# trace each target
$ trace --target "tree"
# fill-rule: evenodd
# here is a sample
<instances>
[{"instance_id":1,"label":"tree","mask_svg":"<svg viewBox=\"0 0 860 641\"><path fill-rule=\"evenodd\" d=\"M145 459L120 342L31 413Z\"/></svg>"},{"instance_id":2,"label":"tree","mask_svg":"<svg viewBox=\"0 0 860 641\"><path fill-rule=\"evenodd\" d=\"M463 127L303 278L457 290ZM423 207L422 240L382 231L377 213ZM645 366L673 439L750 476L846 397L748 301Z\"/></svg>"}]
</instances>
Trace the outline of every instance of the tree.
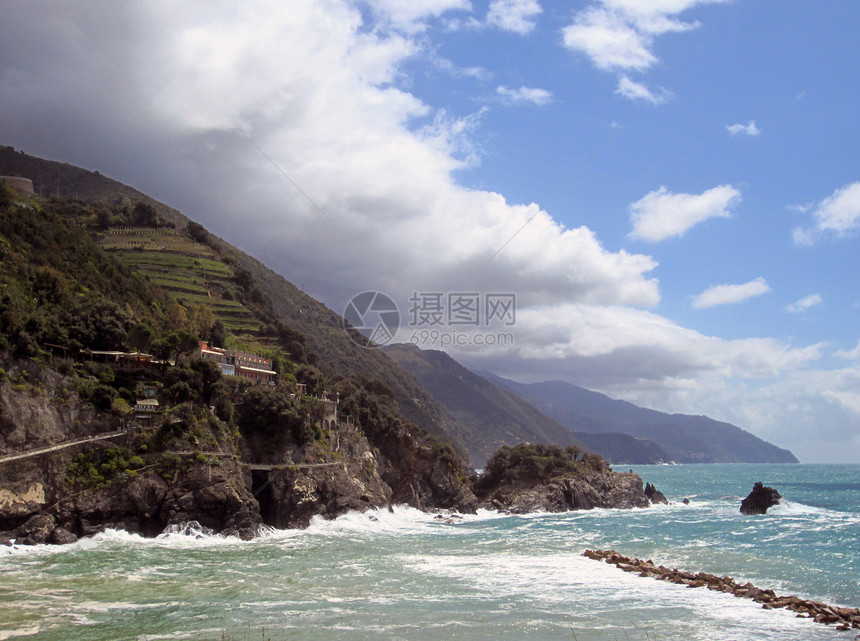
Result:
<instances>
[{"instance_id":1,"label":"tree","mask_svg":"<svg viewBox=\"0 0 860 641\"><path fill-rule=\"evenodd\" d=\"M248 433L262 433L268 436L277 437L290 436L297 444L303 444L313 439L313 431L310 427L310 422L304 407L299 407L294 399L282 391L275 388L257 385L250 388L244 395L243 402L238 409L238 421L242 430Z\"/></svg>"},{"instance_id":2,"label":"tree","mask_svg":"<svg viewBox=\"0 0 860 641\"><path fill-rule=\"evenodd\" d=\"M211 340L211 335L212 327L215 323L215 318L213 313L207 305L201 304L194 309L188 321L189 330L199 336L204 340Z\"/></svg>"},{"instance_id":3,"label":"tree","mask_svg":"<svg viewBox=\"0 0 860 641\"><path fill-rule=\"evenodd\" d=\"M196 242L202 243L204 244L208 242L209 238L209 233L203 226L198 223L193 221L189 221L186 226L185 231L190 238Z\"/></svg>"},{"instance_id":4,"label":"tree","mask_svg":"<svg viewBox=\"0 0 860 641\"><path fill-rule=\"evenodd\" d=\"M129 331L127 338L127 345L131 348L141 352L145 352L149 350L155 337L155 333L151 326L145 323L139 323L133 327Z\"/></svg>"},{"instance_id":5,"label":"tree","mask_svg":"<svg viewBox=\"0 0 860 641\"><path fill-rule=\"evenodd\" d=\"M135 225L148 226L154 227L159 225L160 220L154 208L149 203L139 202L134 207L132 213L132 219Z\"/></svg>"},{"instance_id":6,"label":"tree","mask_svg":"<svg viewBox=\"0 0 860 641\"><path fill-rule=\"evenodd\" d=\"M209 336L211 344L215 346L223 347L226 343L228 332L221 320L216 320L212 326Z\"/></svg>"},{"instance_id":7,"label":"tree","mask_svg":"<svg viewBox=\"0 0 860 641\"><path fill-rule=\"evenodd\" d=\"M174 331L187 330L189 326L189 321L185 308L174 301L168 307L166 314L165 323L168 329Z\"/></svg>"},{"instance_id":8,"label":"tree","mask_svg":"<svg viewBox=\"0 0 860 641\"><path fill-rule=\"evenodd\" d=\"M95 215L98 228L102 230L107 230L112 225L114 217L110 209L103 205L101 205L96 210Z\"/></svg>"}]
</instances>

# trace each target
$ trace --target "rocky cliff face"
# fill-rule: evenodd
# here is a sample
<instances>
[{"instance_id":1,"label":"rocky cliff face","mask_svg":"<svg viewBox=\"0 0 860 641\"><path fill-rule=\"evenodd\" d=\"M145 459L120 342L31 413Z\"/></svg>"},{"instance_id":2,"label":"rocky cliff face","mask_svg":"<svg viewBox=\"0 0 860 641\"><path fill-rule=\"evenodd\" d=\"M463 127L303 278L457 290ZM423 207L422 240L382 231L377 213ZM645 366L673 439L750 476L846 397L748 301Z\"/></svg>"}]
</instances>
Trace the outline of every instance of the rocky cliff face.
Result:
<instances>
[{"instance_id":1,"label":"rocky cliff face","mask_svg":"<svg viewBox=\"0 0 860 641\"><path fill-rule=\"evenodd\" d=\"M74 389L76 380L34 363L6 359L7 372L0 386L0 435L6 456L0 455L0 535L27 543L68 542L112 527L153 537L167 528L194 521L214 532L250 538L265 524L280 528L305 527L316 514L330 519L347 512L404 503L425 510L444 508L473 512L477 503L457 454L450 446L402 419L395 411L393 400L377 399L358 386L343 387L361 398L352 398L350 407L363 423L331 421L308 440L299 444L284 426L274 425L275 433L244 431L244 439L210 409L185 403L159 418L159 425L117 431L121 418L82 402Z\"/></svg>"},{"instance_id":2,"label":"rocky cliff face","mask_svg":"<svg viewBox=\"0 0 860 641\"><path fill-rule=\"evenodd\" d=\"M99 415L91 405L82 403L71 379L36 362L16 359L0 353L0 367L3 373L0 377L0 456L31 449L49 446L72 439L85 437L115 429L117 420L109 416Z\"/></svg>"}]
</instances>

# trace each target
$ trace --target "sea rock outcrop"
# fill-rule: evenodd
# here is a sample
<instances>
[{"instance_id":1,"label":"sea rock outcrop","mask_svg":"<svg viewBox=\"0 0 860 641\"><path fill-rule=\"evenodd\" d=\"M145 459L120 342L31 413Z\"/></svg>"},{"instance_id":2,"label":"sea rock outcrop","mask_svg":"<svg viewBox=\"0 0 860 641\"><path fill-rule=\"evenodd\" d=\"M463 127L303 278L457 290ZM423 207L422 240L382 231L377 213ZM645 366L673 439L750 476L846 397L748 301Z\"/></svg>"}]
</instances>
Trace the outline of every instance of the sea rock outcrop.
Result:
<instances>
[{"instance_id":1,"label":"sea rock outcrop","mask_svg":"<svg viewBox=\"0 0 860 641\"><path fill-rule=\"evenodd\" d=\"M756 482L752 491L742 502L740 508L740 513L748 515L761 514L765 514L770 507L777 505L782 497L776 489L764 486L762 482Z\"/></svg>"},{"instance_id":2,"label":"sea rock outcrop","mask_svg":"<svg viewBox=\"0 0 860 641\"><path fill-rule=\"evenodd\" d=\"M637 474L613 472L601 457L570 448L534 444L500 448L488 462L486 470L473 486L481 507L519 514L537 511L558 512L596 508L621 508L648 507L650 503L644 492L641 478Z\"/></svg>"},{"instance_id":3,"label":"sea rock outcrop","mask_svg":"<svg viewBox=\"0 0 860 641\"><path fill-rule=\"evenodd\" d=\"M668 504L668 501L663 493L656 489L654 485L650 483L646 483L644 490L645 495L649 500L651 504Z\"/></svg>"}]
</instances>

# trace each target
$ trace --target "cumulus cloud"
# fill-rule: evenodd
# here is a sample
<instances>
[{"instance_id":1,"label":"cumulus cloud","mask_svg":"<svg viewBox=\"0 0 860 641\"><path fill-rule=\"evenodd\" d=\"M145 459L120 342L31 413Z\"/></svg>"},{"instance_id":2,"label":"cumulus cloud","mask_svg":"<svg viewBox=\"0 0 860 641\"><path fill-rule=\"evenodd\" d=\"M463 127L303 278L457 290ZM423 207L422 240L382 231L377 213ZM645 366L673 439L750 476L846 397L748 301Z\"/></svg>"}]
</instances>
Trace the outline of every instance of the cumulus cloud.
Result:
<instances>
[{"instance_id":1,"label":"cumulus cloud","mask_svg":"<svg viewBox=\"0 0 860 641\"><path fill-rule=\"evenodd\" d=\"M625 75L619 78L618 85L615 93L630 100L647 102L653 105L659 105L672 98L672 93L661 87L653 91L643 84L633 81Z\"/></svg>"},{"instance_id":2,"label":"cumulus cloud","mask_svg":"<svg viewBox=\"0 0 860 641\"><path fill-rule=\"evenodd\" d=\"M683 22L678 15L698 5L722 2L726 0L598 0L575 14L572 23L563 29L563 43L570 50L586 55L599 70L620 73L619 83L616 93L632 100L646 100L654 104L660 104L671 94L663 90L664 94L650 92L644 85L629 79L626 74L630 72L644 72L659 61L654 51L654 42L656 38L668 33L689 31L698 28L699 22Z\"/></svg>"},{"instance_id":3,"label":"cumulus cloud","mask_svg":"<svg viewBox=\"0 0 860 641\"><path fill-rule=\"evenodd\" d=\"M786 311L793 313L801 313L812 307L823 303L822 297L818 294L811 294L800 299L786 307Z\"/></svg>"},{"instance_id":4,"label":"cumulus cloud","mask_svg":"<svg viewBox=\"0 0 860 641\"><path fill-rule=\"evenodd\" d=\"M538 15L542 14L542 8L537 0L493 0L488 7L487 20L489 24L505 31L509 31L522 35L526 35L532 32L536 26L535 21Z\"/></svg>"},{"instance_id":5,"label":"cumulus cloud","mask_svg":"<svg viewBox=\"0 0 860 641\"><path fill-rule=\"evenodd\" d=\"M573 23L563 30L563 42L567 48L586 54L597 68L604 70L643 70L653 65L658 59L650 50L652 35L639 31L636 27L635 21L631 20L622 12L611 10L605 7L593 6L577 14Z\"/></svg>"},{"instance_id":6,"label":"cumulus cloud","mask_svg":"<svg viewBox=\"0 0 860 641\"><path fill-rule=\"evenodd\" d=\"M514 89L504 86L499 86L496 90L497 94L505 103L514 105L523 104L532 104L542 106L551 103L553 98L552 93L546 90L538 88L522 87Z\"/></svg>"},{"instance_id":7,"label":"cumulus cloud","mask_svg":"<svg viewBox=\"0 0 860 641\"><path fill-rule=\"evenodd\" d=\"M797 244L810 245L825 235L834 235L841 238L860 230L860 181L847 185L837 190L830 196L821 201L815 208L813 214L814 221L811 227L799 227L793 230L793 239Z\"/></svg>"},{"instance_id":8,"label":"cumulus cloud","mask_svg":"<svg viewBox=\"0 0 860 641\"><path fill-rule=\"evenodd\" d=\"M632 228L629 237L655 243L669 238L682 236L691 227L710 218L731 216L731 208L741 201L741 192L730 185L719 185L700 194L670 193L664 185L630 205Z\"/></svg>"},{"instance_id":9,"label":"cumulus cloud","mask_svg":"<svg viewBox=\"0 0 860 641\"><path fill-rule=\"evenodd\" d=\"M771 292L771 290L764 278L759 277L751 281L741 284L724 284L710 287L694 298L693 303L694 309L702 309L720 305L733 304Z\"/></svg>"},{"instance_id":10,"label":"cumulus cloud","mask_svg":"<svg viewBox=\"0 0 860 641\"><path fill-rule=\"evenodd\" d=\"M754 120L750 120L746 125L739 123L726 126L728 133L732 136L744 135L754 137L760 135L761 131L756 125Z\"/></svg>"}]
</instances>

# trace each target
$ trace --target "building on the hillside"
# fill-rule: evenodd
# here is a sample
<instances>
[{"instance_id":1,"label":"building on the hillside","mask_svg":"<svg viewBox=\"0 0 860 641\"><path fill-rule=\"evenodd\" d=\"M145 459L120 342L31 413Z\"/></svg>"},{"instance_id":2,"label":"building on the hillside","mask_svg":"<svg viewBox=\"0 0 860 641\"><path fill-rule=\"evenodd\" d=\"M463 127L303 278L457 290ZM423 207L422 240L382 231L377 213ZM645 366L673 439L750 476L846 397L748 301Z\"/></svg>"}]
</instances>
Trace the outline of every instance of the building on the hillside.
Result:
<instances>
[{"instance_id":1,"label":"building on the hillside","mask_svg":"<svg viewBox=\"0 0 860 641\"><path fill-rule=\"evenodd\" d=\"M7 186L17 191L22 194L29 195L33 195L35 194L32 180L27 178L15 176L0 176L0 181L5 182Z\"/></svg>"},{"instance_id":2,"label":"building on the hillside","mask_svg":"<svg viewBox=\"0 0 860 641\"><path fill-rule=\"evenodd\" d=\"M132 409L136 412L146 413L157 412L159 409L159 401L154 398L147 398L145 399L138 399Z\"/></svg>"},{"instance_id":3,"label":"building on the hillside","mask_svg":"<svg viewBox=\"0 0 860 641\"><path fill-rule=\"evenodd\" d=\"M323 402L324 408L322 415L320 427L323 429L335 429L338 425L338 419L337 415L338 411L339 396L337 394L333 399L324 392L323 393L320 400Z\"/></svg>"},{"instance_id":4,"label":"building on the hillside","mask_svg":"<svg viewBox=\"0 0 860 641\"><path fill-rule=\"evenodd\" d=\"M81 354L87 360L105 363L113 363L118 366L127 368L146 367L147 368L159 363L155 361L153 355L139 352L105 351L101 350L83 350Z\"/></svg>"},{"instance_id":5,"label":"building on the hillside","mask_svg":"<svg viewBox=\"0 0 860 641\"><path fill-rule=\"evenodd\" d=\"M161 417L160 406L159 401L155 398L137 399L133 408L134 414L134 423L140 427L147 427L157 425Z\"/></svg>"},{"instance_id":6,"label":"building on the hillside","mask_svg":"<svg viewBox=\"0 0 860 641\"><path fill-rule=\"evenodd\" d=\"M223 375L240 376L261 384L274 385L276 372L271 369L273 361L264 357L239 350L214 347L209 345L207 341L200 341L198 355L203 358L214 361L219 367Z\"/></svg>"}]
</instances>

